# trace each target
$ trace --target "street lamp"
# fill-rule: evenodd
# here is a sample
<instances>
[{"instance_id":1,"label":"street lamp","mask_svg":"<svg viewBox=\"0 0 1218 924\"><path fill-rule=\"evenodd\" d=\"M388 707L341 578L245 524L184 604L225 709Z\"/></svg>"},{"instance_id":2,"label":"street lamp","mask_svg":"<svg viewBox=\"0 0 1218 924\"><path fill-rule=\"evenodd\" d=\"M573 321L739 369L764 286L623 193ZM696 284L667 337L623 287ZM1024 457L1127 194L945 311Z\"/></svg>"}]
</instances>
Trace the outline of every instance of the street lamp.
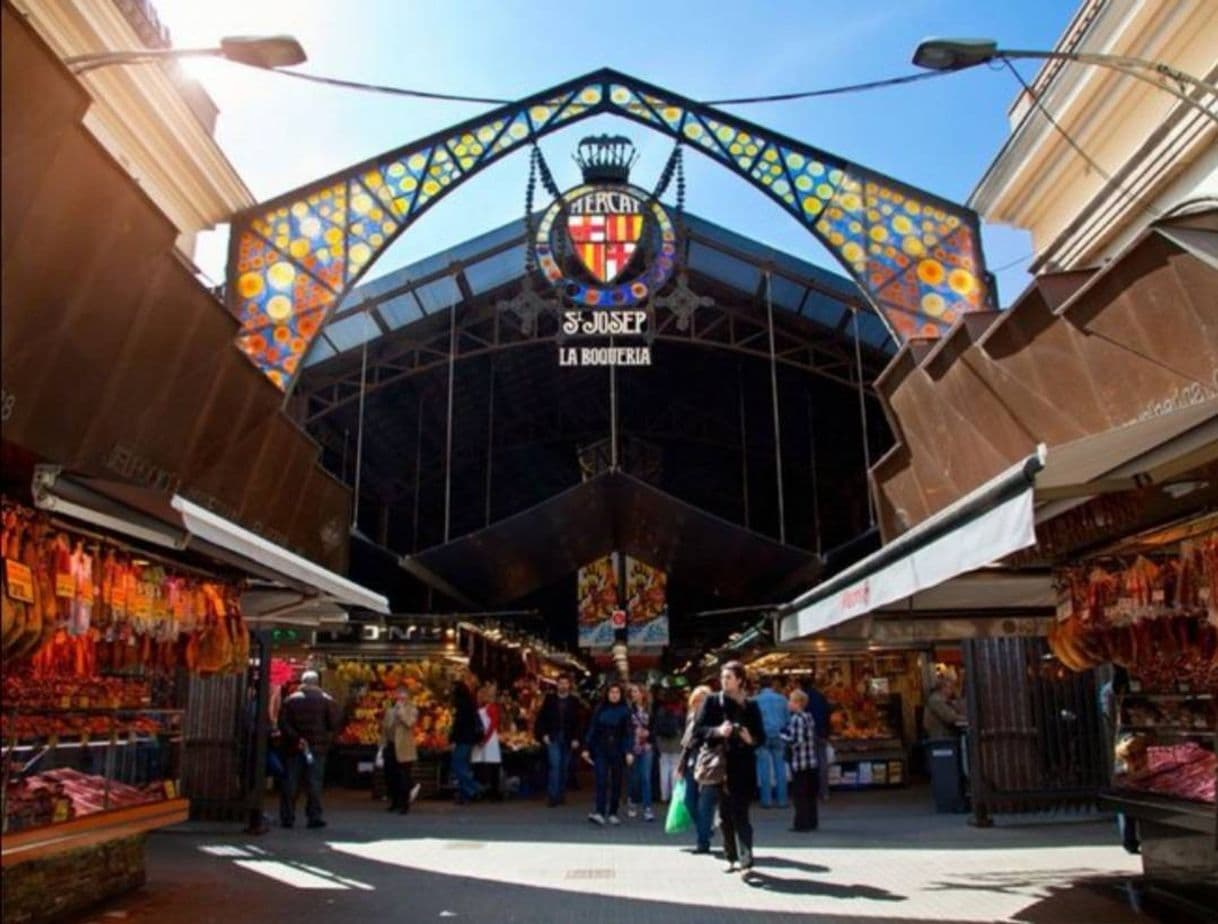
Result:
<instances>
[{"instance_id":1,"label":"street lamp","mask_svg":"<svg viewBox=\"0 0 1218 924\"><path fill-rule=\"evenodd\" d=\"M219 47L191 49L142 49L93 53L65 58L64 62L73 73L78 74L109 65L139 63L147 61L202 56L221 57L234 62L264 69L271 69L299 64L307 60L304 50L294 37L286 35L264 37L252 36L237 36L221 38Z\"/></svg>"},{"instance_id":2,"label":"street lamp","mask_svg":"<svg viewBox=\"0 0 1218 924\"><path fill-rule=\"evenodd\" d=\"M989 39L957 39L932 38L921 41L913 54L913 64L923 68L940 71L956 71L997 60L1004 61L1017 59L1068 60L1116 70L1170 93L1216 122L1218 115L1185 92L1186 86L1218 98L1218 86L1163 63L1124 55L999 48L996 41ZM1176 83L1175 87L1150 77L1147 71Z\"/></svg>"}]
</instances>

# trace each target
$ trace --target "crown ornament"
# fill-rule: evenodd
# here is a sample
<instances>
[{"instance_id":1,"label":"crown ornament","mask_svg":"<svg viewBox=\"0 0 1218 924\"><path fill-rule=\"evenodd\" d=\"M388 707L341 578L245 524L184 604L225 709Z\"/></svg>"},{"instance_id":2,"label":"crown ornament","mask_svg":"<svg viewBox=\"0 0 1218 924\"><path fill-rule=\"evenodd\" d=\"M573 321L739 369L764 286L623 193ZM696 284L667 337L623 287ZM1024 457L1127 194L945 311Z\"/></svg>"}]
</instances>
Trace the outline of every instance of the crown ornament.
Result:
<instances>
[{"instance_id":1,"label":"crown ornament","mask_svg":"<svg viewBox=\"0 0 1218 924\"><path fill-rule=\"evenodd\" d=\"M625 136L604 134L597 136L588 136L580 141L573 158L581 168L585 183L627 183L630 170L637 160L638 154L631 140Z\"/></svg>"}]
</instances>

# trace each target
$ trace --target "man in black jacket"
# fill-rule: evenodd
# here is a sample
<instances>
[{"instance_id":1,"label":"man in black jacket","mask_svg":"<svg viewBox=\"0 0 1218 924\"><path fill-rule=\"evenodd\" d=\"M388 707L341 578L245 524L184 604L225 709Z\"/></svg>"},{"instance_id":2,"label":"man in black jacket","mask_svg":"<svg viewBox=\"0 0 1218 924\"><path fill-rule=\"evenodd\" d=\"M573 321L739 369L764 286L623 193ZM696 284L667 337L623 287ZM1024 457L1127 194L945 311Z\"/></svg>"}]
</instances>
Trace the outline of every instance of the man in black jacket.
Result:
<instances>
[{"instance_id":1,"label":"man in black jacket","mask_svg":"<svg viewBox=\"0 0 1218 924\"><path fill-rule=\"evenodd\" d=\"M472 749L482 741L485 734L473 694L478 685L478 678L471 672L467 671L453 686L453 720L450 733L450 740L453 745L452 768L458 787L456 800L460 805L473 800L482 794L484 788L474 778L471 762Z\"/></svg>"},{"instance_id":2,"label":"man in black jacket","mask_svg":"<svg viewBox=\"0 0 1218 924\"><path fill-rule=\"evenodd\" d=\"M326 826L322 816L321 793L326 754L340 719L337 702L320 687L318 673L310 670L302 674L301 687L284 701L279 714L279 725L282 732L286 775L281 787L280 819L284 828L294 826L296 801L302 776L306 782L306 813L308 828L320 828Z\"/></svg>"},{"instance_id":3,"label":"man in black jacket","mask_svg":"<svg viewBox=\"0 0 1218 924\"><path fill-rule=\"evenodd\" d=\"M551 808L564 802L571 755L580 748L580 733L579 704L571 692L571 678L567 675L561 675L557 682L557 692L547 693L535 723L534 736L543 743L547 750L549 769L547 789L548 804Z\"/></svg>"}]
</instances>

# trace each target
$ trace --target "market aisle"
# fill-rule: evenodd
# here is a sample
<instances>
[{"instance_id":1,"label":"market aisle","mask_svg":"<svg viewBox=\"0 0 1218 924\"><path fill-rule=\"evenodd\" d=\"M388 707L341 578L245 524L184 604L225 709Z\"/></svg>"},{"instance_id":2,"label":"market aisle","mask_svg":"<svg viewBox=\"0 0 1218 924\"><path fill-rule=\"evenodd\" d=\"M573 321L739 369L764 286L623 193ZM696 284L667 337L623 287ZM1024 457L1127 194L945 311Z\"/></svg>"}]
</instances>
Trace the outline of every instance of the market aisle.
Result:
<instances>
[{"instance_id":1,"label":"market aisle","mask_svg":"<svg viewBox=\"0 0 1218 924\"><path fill-rule=\"evenodd\" d=\"M1084 821L976 830L961 817L929 814L925 790L835 796L814 837L796 840L785 812L757 812L757 869L747 880L723 873L720 859L690 855L682 838L666 838L657 823L627 822L619 829L599 829L586 822L582 803L550 811L534 802L465 807L426 802L408 819L388 814L362 794L329 793L330 826L323 831L275 829L263 838L239 837L219 825L185 825L149 838L149 885L144 891L77 919L79 923L113 921L115 912L132 922L269 922L451 919L484 922L712 922L779 921L928 922L932 921L1141 922L1155 920L1120 903L1119 882L1139 871L1139 863L1114 844L1111 821Z\"/></svg>"}]
</instances>

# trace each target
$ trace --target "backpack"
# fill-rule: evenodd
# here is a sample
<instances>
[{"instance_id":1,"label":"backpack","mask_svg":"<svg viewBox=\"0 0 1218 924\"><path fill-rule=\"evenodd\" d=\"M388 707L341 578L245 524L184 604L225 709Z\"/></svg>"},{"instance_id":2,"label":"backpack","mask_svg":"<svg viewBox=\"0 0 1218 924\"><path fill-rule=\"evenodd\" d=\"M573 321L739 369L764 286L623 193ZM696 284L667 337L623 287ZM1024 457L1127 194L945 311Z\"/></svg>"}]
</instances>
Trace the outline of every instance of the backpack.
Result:
<instances>
[{"instance_id":1,"label":"backpack","mask_svg":"<svg viewBox=\"0 0 1218 924\"><path fill-rule=\"evenodd\" d=\"M663 739L673 739L681 737L682 731L679 717L670 709L660 709L653 718L653 733L656 738Z\"/></svg>"}]
</instances>

